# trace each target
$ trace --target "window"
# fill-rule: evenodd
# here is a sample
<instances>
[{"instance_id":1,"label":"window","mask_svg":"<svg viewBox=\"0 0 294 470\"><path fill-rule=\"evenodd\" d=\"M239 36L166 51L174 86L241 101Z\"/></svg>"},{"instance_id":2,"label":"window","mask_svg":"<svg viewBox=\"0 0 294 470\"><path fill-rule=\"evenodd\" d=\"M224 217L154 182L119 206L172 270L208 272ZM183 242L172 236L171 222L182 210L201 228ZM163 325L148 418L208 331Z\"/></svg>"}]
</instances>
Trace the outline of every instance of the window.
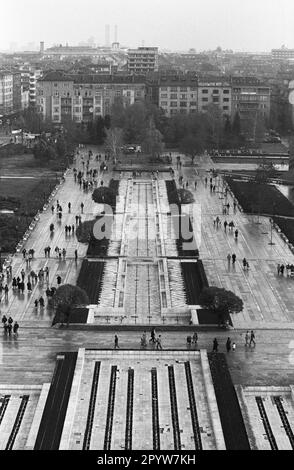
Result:
<instances>
[{"instance_id":1,"label":"window","mask_svg":"<svg viewBox=\"0 0 294 470\"><path fill-rule=\"evenodd\" d=\"M173 93L170 95L170 99L177 99L177 94Z\"/></svg>"},{"instance_id":2,"label":"window","mask_svg":"<svg viewBox=\"0 0 294 470\"><path fill-rule=\"evenodd\" d=\"M55 121L59 121L59 115L56 116L55 114L53 117L54 122Z\"/></svg>"},{"instance_id":3,"label":"window","mask_svg":"<svg viewBox=\"0 0 294 470\"><path fill-rule=\"evenodd\" d=\"M166 93L161 93L160 97L161 95L161 98L168 98L168 94Z\"/></svg>"},{"instance_id":4,"label":"window","mask_svg":"<svg viewBox=\"0 0 294 470\"><path fill-rule=\"evenodd\" d=\"M59 113L59 108L58 107L54 107L54 113Z\"/></svg>"},{"instance_id":5,"label":"window","mask_svg":"<svg viewBox=\"0 0 294 470\"><path fill-rule=\"evenodd\" d=\"M177 92L178 90L178 88L176 87L170 87L170 92Z\"/></svg>"},{"instance_id":6,"label":"window","mask_svg":"<svg viewBox=\"0 0 294 470\"><path fill-rule=\"evenodd\" d=\"M208 98L207 97L203 97L202 100L204 102L208 102Z\"/></svg>"},{"instance_id":7,"label":"window","mask_svg":"<svg viewBox=\"0 0 294 470\"><path fill-rule=\"evenodd\" d=\"M161 87L160 90L161 92L166 91L168 91L167 87Z\"/></svg>"},{"instance_id":8,"label":"window","mask_svg":"<svg viewBox=\"0 0 294 470\"><path fill-rule=\"evenodd\" d=\"M57 91L55 91L54 94L55 97L59 97L59 92Z\"/></svg>"},{"instance_id":9,"label":"window","mask_svg":"<svg viewBox=\"0 0 294 470\"><path fill-rule=\"evenodd\" d=\"M229 107L227 106L223 106L223 110L229 110Z\"/></svg>"},{"instance_id":10,"label":"window","mask_svg":"<svg viewBox=\"0 0 294 470\"><path fill-rule=\"evenodd\" d=\"M181 94L180 97L180 99L186 99L187 97L187 95L185 94Z\"/></svg>"},{"instance_id":11,"label":"window","mask_svg":"<svg viewBox=\"0 0 294 470\"><path fill-rule=\"evenodd\" d=\"M219 97L213 97L213 101L214 103L218 103L219 101Z\"/></svg>"},{"instance_id":12,"label":"window","mask_svg":"<svg viewBox=\"0 0 294 470\"><path fill-rule=\"evenodd\" d=\"M175 101L171 101L170 103L170 107L177 107L177 102Z\"/></svg>"},{"instance_id":13,"label":"window","mask_svg":"<svg viewBox=\"0 0 294 470\"><path fill-rule=\"evenodd\" d=\"M190 104L190 106L197 106L197 102L195 101L191 101Z\"/></svg>"},{"instance_id":14,"label":"window","mask_svg":"<svg viewBox=\"0 0 294 470\"><path fill-rule=\"evenodd\" d=\"M168 104L168 102L166 101L162 101L161 104L161 106L167 106Z\"/></svg>"},{"instance_id":15,"label":"window","mask_svg":"<svg viewBox=\"0 0 294 470\"><path fill-rule=\"evenodd\" d=\"M180 103L180 107L187 107L187 102L185 101L181 101Z\"/></svg>"},{"instance_id":16,"label":"window","mask_svg":"<svg viewBox=\"0 0 294 470\"><path fill-rule=\"evenodd\" d=\"M224 90L223 91L224 94L229 94L230 92L230 90L226 89Z\"/></svg>"},{"instance_id":17,"label":"window","mask_svg":"<svg viewBox=\"0 0 294 470\"><path fill-rule=\"evenodd\" d=\"M187 92L187 88L185 87L180 87L180 92Z\"/></svg>"},{"instance_id":18,"label":"window","mask_svg":"<svg viewBox=\"0 0 294 470\"><path fill-rule=\"evenodd\" d=\"M202 94L208 94L208 89L203 89L202 92Z\"/></svg>"},{"instance_id":19,"label":"window","mask_svg":"<svg viewBox=\"0 0 294 470\"><path fill-rule=\"evenodd\" d=\"M214 89L213 92L213 94L219 94L219 90L218 89Z\"/></svg>"},{"instance_id":20,"label":"window","mask_svg":"<svg viewBox=\"0 0 294 470\"><path fill-rule=\"evenodd\" d=\"M229 98L223 98L223 102L229 102Z\"/></svg>"},{"instance_id":21,"label":"window","mask_svg":"<svg viewBox=\"0 0 294 470\"><path fill-rule=\"evenodd\" d=\"M192 99L196 98L196 96L193 92L191 95L190 93L190 98Z\"/></svg>"}]
</instances>

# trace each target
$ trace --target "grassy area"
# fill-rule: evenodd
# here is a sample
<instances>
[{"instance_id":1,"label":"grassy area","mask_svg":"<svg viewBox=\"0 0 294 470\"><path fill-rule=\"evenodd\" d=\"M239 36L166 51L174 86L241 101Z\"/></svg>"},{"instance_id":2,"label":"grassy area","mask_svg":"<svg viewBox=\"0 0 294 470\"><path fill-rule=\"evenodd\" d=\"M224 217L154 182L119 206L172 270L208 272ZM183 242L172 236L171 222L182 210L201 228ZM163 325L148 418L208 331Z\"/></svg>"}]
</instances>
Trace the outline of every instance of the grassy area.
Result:
<instances>
[{"instance_id":1,"label":"grassy area","mask_svg":"<svg viewBox=\"0 0 294 470\"><path fill-rule=\"evenodd\" d=\"M286 236L291 244L294 244L294 220L292 219L287 219L279 217L274 217L273 219L276 224L278 225L281 230Z\"/></svg>"},{"instance_id":2,"label":"grassy area","mask_svg":"<svg viewBox=\"0 0 294 470\"><path fill-rule=\"evenodd\" d=\"M226 176L226 180L235 196L245 212L249 213L272 214L284 216L294 216L294 206L276 187L268 184L263 184L252 182L245 182L232 179Z\"/></svg>"},{"instance_id":3,"label":"grassy area","mask_svg":"<svg viewBox=\"0 0 294 470\"><path fill-rule=\"evenodd\" d=\"M59 180L58 178L62 173L49 166L40 167L40 162L36 161L32 154L24 153L6 155L0 152L0 210L10 210L14 211L14 215L0 214L0 246L3 252L13 252L18 242L27 229L38 210L42 208L48 197Z\"/></svg>"}]
</instances>

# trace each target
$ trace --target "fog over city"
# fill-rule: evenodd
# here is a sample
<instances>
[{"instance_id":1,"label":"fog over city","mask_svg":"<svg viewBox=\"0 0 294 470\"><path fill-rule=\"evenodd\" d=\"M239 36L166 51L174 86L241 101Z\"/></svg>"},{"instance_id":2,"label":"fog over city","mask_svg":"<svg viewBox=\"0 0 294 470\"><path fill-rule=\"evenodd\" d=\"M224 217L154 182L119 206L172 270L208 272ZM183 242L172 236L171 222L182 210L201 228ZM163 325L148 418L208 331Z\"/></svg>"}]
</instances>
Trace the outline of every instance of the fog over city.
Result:
<instances>
[{"instance_id":1,"label":"fog over city","mask_svg":"<svg viewBox=\"0 0 294 470\"><path fill-rule=\"evenodd\" d=\"M214 49L218 46L237 51L266 51L284 44L290 48L294 46L293 28L294 4L293 0L221 0L208 0L204 2L199 0L183 0L179 2L175 0L150 0L146 2L141 0L112 0L105 2L94 0L85 0L81 2L77 0L17 0L6 3L1 12L5 14L5 21L1 23L0 38L0 51L37 50L39 46L39 41L44 41L46 47L62 43L71 45L84 44L101 45L105 44L105 25L110 24L110 42L114 41L115 24L117 27L117 38L121 45L133 47L154 45L166 50L187 50L194 47L198 51Z\"/></svg>"}]
</instances>

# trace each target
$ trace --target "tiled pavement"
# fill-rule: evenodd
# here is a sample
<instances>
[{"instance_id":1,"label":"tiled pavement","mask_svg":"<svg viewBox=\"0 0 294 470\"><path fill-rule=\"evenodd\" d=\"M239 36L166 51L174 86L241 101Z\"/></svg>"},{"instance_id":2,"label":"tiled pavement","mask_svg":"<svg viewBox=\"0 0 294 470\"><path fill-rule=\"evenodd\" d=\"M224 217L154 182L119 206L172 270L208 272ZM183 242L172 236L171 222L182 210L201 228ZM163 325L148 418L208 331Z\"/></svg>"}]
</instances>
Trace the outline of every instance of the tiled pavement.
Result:
<instances>
[{"instance_id":1,"label":"tiled pavement","mask_svg":"<svg viewBox=\"0 0 294 470\"><path fill-rule=\"evenodd\" d=\"M230 214L225 217L222 213L222 205L224 201L221 197L222 183L216 178L216 191L221 191L214 194L210 192L208 170L217 165L209 161L197 165L198 176L195 169L183 167L181 172L184 178L184 182L189 181L189 188L194 195L196 203L201 204L201 234L200 255L203 260L209 284L230 289L242 298L244 302L244 311L233 316L233 323L236 328L294 328L294 280L286 277L277 276L277 264L294 263L294 257L287 245L276 231L272 232L273 245L269 244L271 240L271 232L269 218L248 216L237 209L234 214L232 198L229 194L227 200L230 204ZM235 227L239 230L238 242L233 235L228 229L225 233L223 226L214 227L213 222L217 215L222 222L234 220ZM236 254L237 260L235 268L227 264L227 253ZM248 260L250 268L248 272L243 270L242 261L244 257ZM208 184L205 188L204 177L208 176ZM197 190L194 189L194 180L197 180ZM176 170L176 179L180 175Z\"/></svg>"},{"instance_id":2,"label":"tiled pavement","mask_svg":"<svg viewBox=\"0 0 294 470\"><path fill-rule=\"evenodd\" d=\"M169 389L168 371L167 366L171 364L174 368L181 446L182 450L187 450L195 448L186 379L184 362L189 361L192 369L193 385L197 409L200 413L198 418L203 449L215 449L215 439L208 406L204 389L203 374L199 353L190 351L174 353L165 351L158 354L154 351L147 352L113 351L90 351L85 352L84 366L81 372L80 385L78 396L74 393L69 400L77 401L71 434L69 438L69 449L76 450L82 449L84 433L88 414L90 391L92 382L94 361L101 361L90 449L103 449L107 414L107 402L110 379L111 366L116 365L118 369L116 383L112 432L111 439L111 450L120 450L125 448L125 439L127 400L127 374L130 367L134 370L134 391L132 437L132 449L153 449L152 417L151 369L155 368L157 372L160 443L161 449L174 450L173 427ZM70 412L69 420L73 418Z\"/></svg>"}]
</instances>

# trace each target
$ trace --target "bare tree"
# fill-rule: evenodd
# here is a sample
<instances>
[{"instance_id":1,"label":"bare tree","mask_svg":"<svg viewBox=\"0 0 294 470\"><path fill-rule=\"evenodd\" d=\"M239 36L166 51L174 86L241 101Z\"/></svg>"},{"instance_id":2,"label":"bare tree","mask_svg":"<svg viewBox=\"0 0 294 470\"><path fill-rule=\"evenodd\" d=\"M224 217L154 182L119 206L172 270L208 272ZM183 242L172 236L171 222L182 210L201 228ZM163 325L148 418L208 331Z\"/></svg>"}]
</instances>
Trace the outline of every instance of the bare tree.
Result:
<instances>
[{"instance_id":1,"label":"bare tree","mask_svg":"<svg viewBox=\"0 0 294 470\"><path fill-rule=\"evenodd\" d=\"M123 130L119 128L109 128L111 129L106 129L106 134L105 147L106 149L110 154L113 157L115 164L120 154L121 148L123 144Z\"/></svg>"}]
</instances>

